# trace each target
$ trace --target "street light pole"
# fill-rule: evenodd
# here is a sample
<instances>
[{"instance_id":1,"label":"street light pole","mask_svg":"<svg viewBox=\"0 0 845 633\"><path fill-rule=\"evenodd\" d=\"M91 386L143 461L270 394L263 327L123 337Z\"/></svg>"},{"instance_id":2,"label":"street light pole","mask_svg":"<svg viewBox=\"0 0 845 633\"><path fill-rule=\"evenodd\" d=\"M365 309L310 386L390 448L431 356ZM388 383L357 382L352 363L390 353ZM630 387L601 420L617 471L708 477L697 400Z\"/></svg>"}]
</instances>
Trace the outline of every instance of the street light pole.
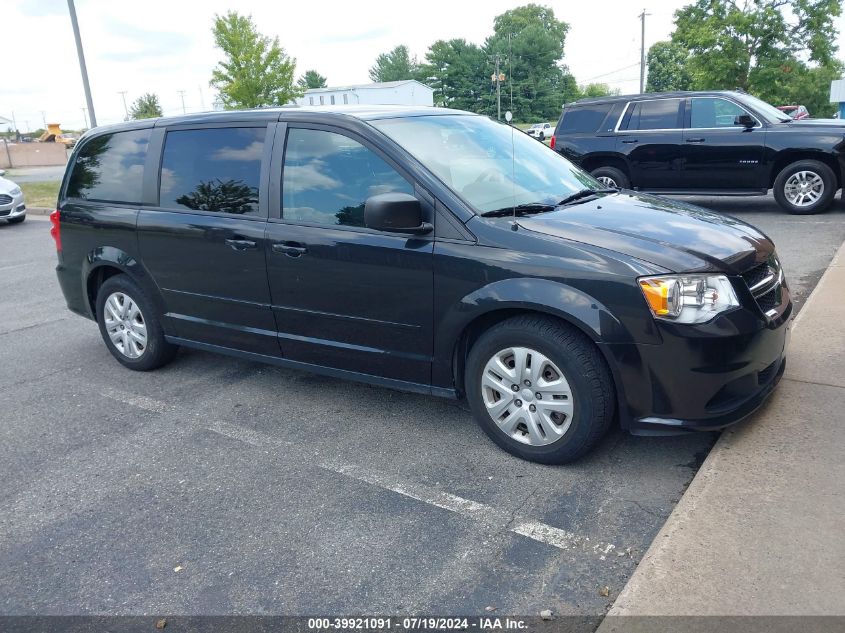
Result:
<instances>
[{"instance_id":1,"label":"street light pole","mask_svg":"<svg viewBox=\"0 0 845 633\"><path fill-rule=\"evenodd\" d=\"M67 0L78 56L80 68L90 121L90 127L92 128L97 126L94 108L88 77L78 22L74 4L74 0Z\"/></svg>"},{"instance_id":2,"label":"street light pole","mask_svg":"<svg viewBox=\"0 0 845 633\"><path fill-rule=\"evenodd\" d=\"M127 91L119 91L118 94L120 94L122 97L125 113L125 118L128 122L129 118L128 109L125 97Z\"/></svg>"}]
</instances>

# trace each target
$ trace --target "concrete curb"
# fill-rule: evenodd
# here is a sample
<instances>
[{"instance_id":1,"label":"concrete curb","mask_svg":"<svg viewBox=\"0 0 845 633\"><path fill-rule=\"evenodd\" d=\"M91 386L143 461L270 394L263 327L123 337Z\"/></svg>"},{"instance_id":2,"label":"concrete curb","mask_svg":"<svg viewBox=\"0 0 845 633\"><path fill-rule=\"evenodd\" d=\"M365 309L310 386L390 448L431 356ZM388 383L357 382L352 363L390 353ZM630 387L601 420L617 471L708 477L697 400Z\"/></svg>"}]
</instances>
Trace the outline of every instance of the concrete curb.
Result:
<instances>
[{"instance_id":1,"label":"concrete curb","mask_svg":"<svg viewBox=\"0 0 845 633\"><path fill-rule=\"evenodd\" d=\"M45 216L49 216L55 209L42 207L27 207L26 211L28 215Z\"/></svg>"},{"instance_id":2,"label":"concrete curb","mask_svg":"<svg viewBox=\"0 0 845 633\"><path fill-rule=\"evenodd\" d=\"M598 629L599 633L637 630L644 616L845 615L845 603L841 598L845 589L845 549L841 544L841 523L845 517L845 494L841 489L843 474L842 411L845 403L845 246L843 242L794 322L786 374L776 393L757 415L722 434Z\"/></svg>"}]
</instances>

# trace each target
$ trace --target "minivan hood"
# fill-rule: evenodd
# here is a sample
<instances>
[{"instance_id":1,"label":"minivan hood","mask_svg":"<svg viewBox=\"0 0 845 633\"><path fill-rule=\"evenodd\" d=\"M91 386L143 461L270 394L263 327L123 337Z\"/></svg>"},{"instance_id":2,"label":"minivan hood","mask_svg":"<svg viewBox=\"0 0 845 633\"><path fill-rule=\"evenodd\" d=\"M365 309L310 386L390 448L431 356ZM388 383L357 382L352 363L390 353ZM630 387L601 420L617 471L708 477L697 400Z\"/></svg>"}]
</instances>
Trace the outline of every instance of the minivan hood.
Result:
<instances>
[{"instance_id":1,"label":"minivan hood","mask_svg":"<svg viewBox=\"0 0 845 633\"><path fill-rule=\"evenodd\" d=\"M743 272L775 251L773 243L759 230L735 218L715 213L681 202L633 192L620 192L564 207L551 212L519 218L519 225L528 230L616 251L676 272L715 270L735 274Z\"/></svg>"}]
</instances>

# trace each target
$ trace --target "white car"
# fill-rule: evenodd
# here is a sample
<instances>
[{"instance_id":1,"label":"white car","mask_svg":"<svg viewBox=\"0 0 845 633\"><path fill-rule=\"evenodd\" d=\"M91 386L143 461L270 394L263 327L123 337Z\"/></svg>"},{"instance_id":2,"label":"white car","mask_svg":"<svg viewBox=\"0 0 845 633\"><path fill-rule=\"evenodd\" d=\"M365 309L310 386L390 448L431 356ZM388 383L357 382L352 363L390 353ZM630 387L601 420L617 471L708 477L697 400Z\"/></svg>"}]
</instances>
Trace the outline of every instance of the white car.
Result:
<instances>
[{"instance_id":1,"label":"white car","mask_svg":"<svg viewBox=\"0 0 845 633\"><path fill-rule=\"evenodd\" d=\"M26 216L26 209L23 192L19 186L10 180L3 178L5 171L0 168L0 220L5 220L9 223L19 223L24 221Z\"/></svg>"},{"instance_id":2,"label":"white car","mask_svg":"<svg viewBox=\"0 0 845 633\"><path fill-rule=\"evenodd\" d=\"M538 123L531 126L526 132L530 136L534 137L542 141L554 135L554 127L551 123L545 122L547 123Z\"/></svg>"}]
</instances>

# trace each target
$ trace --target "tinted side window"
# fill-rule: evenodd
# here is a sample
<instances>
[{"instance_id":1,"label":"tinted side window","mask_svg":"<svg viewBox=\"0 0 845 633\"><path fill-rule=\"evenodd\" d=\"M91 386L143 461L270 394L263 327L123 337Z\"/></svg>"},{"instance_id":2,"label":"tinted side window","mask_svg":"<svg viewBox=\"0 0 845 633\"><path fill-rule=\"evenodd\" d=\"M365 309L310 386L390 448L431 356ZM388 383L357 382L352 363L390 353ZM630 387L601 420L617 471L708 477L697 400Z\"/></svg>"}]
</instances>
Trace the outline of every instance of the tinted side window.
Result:
<instances>
[{"instance_id":1,"label":"tinted side window","mask_svg":"<svg viewBox=\"0 0 845 633\"><path fill-rule=\"evenodd\" d=\"M630 105L620 128L630 130L647 130L676 129L680 127L678 120L679 106L682 100L676 99L661 99L637 102Z\"/></svg>"},{"instance_id":2,"label":"tinted side window","mask_svg":"<svg viewBox=\"0 0 845 633\"><path fill-rule=\"evenodd\" d=\"M594 133L598 131L602 123L605 119L613 104L608 103L585 106L581 106L568 110L564 110L563 116L556 134Z\"/></svg>"},{"instance_id":3,"label":"tinted side window","mask_svg":"<svg viewBox=\"0 0 845 633\"><path fill-rule=\"evenodd\" d=\"M206 129L171 131L166 135L161 171L160 206L165 208L210 211L237 214L258 214L260 172L266 128L206 128Z\"/></svg>"},{"instance_id":4,"label":"tinted side window","mask_svg":"<svg viewBox=\"0 0 845 633\"><path fill-rule=\"evenodd\" d=\"M691 102L691 122L690 127L696 128L736 127L736 117L748 113L737 105L724 99L716 98L693 98Z\"/></svg>"},{"instance_id":5,"label":"tinted side window","mask_svg":"<svg viewBox=\"0 0 845 633\"><path fill-rule=\"evenodd\" d=\"M293 128L288 131L283 178L283 218L296 221L334 225L363 226L364 205L367 197L388 192L401 192L413 194L413 186L394 169L372 151L349 137L327 131Z\"/></svg>"},{"instance_id":6,"label":"tinted side window","mask_svg":"<svg viewBox=\"0 0 845 633\"><path fill-rule=\"evenodd\" d=\"M137 204L141 203L144 163L152 129L144 129L110 134L96 137L85 143L78 154L69 180L66 194L68 197L102 201L132 203Z\"/></svg>"}]
</instances>

